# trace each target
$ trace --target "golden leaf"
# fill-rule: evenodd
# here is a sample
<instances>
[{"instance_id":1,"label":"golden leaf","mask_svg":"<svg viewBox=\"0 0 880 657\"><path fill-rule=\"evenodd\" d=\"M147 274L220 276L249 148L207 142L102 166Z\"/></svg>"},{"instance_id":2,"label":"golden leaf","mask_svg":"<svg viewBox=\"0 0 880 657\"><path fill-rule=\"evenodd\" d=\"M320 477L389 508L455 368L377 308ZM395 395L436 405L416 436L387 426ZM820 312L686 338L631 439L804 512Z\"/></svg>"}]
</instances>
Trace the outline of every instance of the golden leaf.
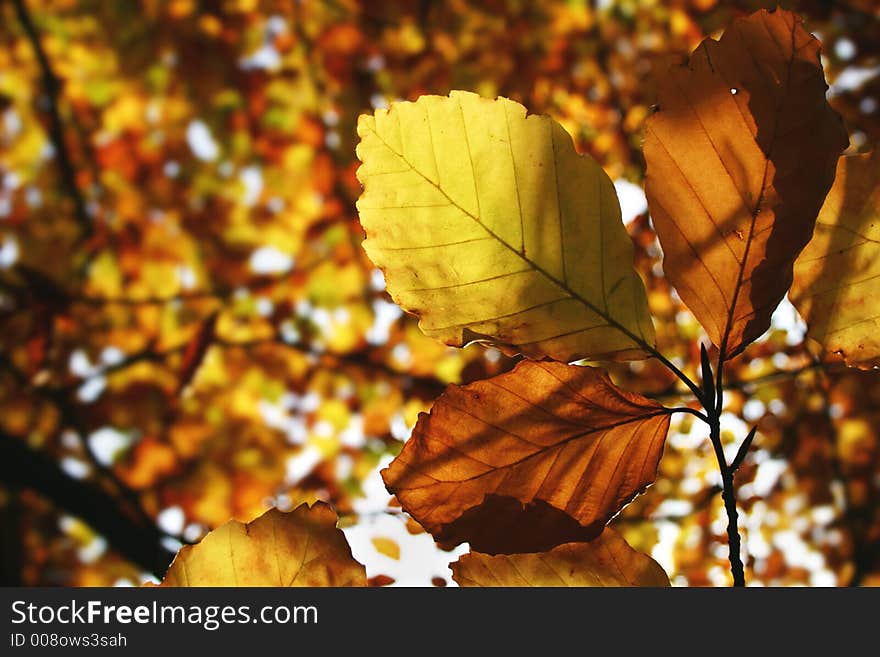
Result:
<instances>
[{"instance_id":1,"label":"golden leaf","mask_svg":"<svg viewBox=\"0 0 880 657\"><path fill-rule=\"evenodd\" d=\"M559 546L547 552L490 556L472 552L463 556L451 566L454 580L462 587L620 587L624 586L669 587L669 579L660 565L650 557L631 548L621 536L607 527L596 539L586 543L570 543Z\"/></svg>"},{"instance_id":2,"label":"golden leaf","mask_svg":"<svg viewBox=\"0 0 880 657\"><path fill-rule=\"evenodd\" d=\"M364 566L354 560L344 535L336 526L336 515L329 505L320 502L310 507L305 503L288 513L273 508L246 525L233 519L208 534L197 545L182 547L163 580L161 586L279 586L283 587L348 586L366 586L366 576Z\"/></svg>"},{"instance_id":3,"label":"golden leaf","mask_svg":"<svg viewBox=\"0 0 880 657\"><path fill-rule=\"evenodd\" d=\"M813 238L795 263L794 278L790 297L809 326L809 335L821 343L830 351L842 354L848 364L868 368L880 365L880 319L875 306L880 290L880 177L880 158L874 153L840 158L835 182L819 214Z\"/></svg>"},{"instance_id":4,"label":"golden leaf","mask_svg":"<svg viewBox=\"0 0 880 657\"><path fill-rule=\"evenodd\" d=\"M621 220L620 208L611 180L591 158L578 155L566 130L547 116L527 116L524 106L503 98L492 101L467 92L453 91L449 97L423 96L416 103L404 102L359 118L358 176L365 188L357 206L367 238L363 246L373 262L385 272L389 293L404 309L419 316L425 334L457 347L479 339L498 345L508 352L567 361L588 357L627 358L642 357L645 344L653 346L654 336L642 282L633 268L633 247Z\"/></svg>"}]
</instances>

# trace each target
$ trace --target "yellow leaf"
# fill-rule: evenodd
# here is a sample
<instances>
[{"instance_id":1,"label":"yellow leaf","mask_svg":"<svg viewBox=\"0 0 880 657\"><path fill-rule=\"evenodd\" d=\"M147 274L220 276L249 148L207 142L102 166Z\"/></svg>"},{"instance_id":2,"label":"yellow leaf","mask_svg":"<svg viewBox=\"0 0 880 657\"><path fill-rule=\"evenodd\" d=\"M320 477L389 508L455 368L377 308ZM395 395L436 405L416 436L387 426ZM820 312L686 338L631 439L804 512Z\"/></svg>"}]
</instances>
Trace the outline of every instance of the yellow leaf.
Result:
<instances>
[{"instance_id":1,"label":"yellow leaf","mask_svg":"<svg viewBox=\"0 0 880 657\"><path fill-rule=\"evenodd\" d=\"M196 545L182 548L166 574L161 586L271 586L294 587L335 586L366 586L365 568L354 559L342 531L336 528L336 515L328 505L319 502L310 507L304 503L288 514L273 508L246 525L233 519L209 533Z\"/></svg>"},{"instance_id":2,"label":"yellow leaf","mask_svg":"<svg viewBox=\"0 0 880 657\"><path fill-rule=\"evenodd\" d=\"M587 543L570 543L559 546L548 552L491 556L472 552L465 555L451 565L454 580L462 587L617 587L625 586L669 587L669 580L661 566L650 557L631 548L622 537L607 527L600 536Z\"/></svg>"},{"instance_id":3,"label":"yellow leaf","mask_svg":"<svg viewBox=\"0 0 880 657\"><path fill-rule=\"evenodd\" d=\"M371 541L375 549L381 554L395 560L399 560L400 556L400 548L397 542L392 539L385 537L373 537Z\"/></svg>"},{"instance_id":4,"label":"yellow leaf","mask_svg":"<svg viewBox=\"0 0 880 657\"><path fill-rule=\"evenodd\" d=\"M796 262L790 298L807 323L809 335L821 343L830 351L842 354L848 364L864 368L880 365L880 317L875 309L876 300L880 294L880 157L875 153L839 158L835 182L819 214L813 238Z\"/></svg>"},{"instance_id":5,"label":"yellow leaf","mask_svg":"<svg viewBox=\"0 0 880 657\"><path fill-rule=\"evenodd\" d=\"M421 329L428 335L456 347L481 339L514 353L569 362L581 358L643 358L646 345L653 346L654 333L641 280L633 268L633 247L621 220L620 208L612 182L593 159L576 154L571 138L560 125L547 116L527 116L525 107L507 99L488 100L467 92L453 91L449 97L423 96L416 103L404 102L359 118L358 177L365 189L357 205L367 239L363 246L374 263L384 271L389 292L404 309L419 316Z\"/></svg>"}]
</instances>

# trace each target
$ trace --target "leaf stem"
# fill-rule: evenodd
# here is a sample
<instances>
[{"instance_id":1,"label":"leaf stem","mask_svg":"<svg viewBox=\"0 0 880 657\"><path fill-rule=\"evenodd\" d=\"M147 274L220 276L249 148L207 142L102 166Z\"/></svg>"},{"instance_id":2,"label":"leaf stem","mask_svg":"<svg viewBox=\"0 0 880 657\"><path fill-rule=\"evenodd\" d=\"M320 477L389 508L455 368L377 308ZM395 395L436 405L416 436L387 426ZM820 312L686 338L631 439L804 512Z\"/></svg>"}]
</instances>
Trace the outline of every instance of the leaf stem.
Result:
<instances>
[{"instance_id":1,"label":"leaf stem","mask_svg":"<svg viewBox=\"0 0 880 657\"><path fill-rule=\"evenodd\" d=\"M668 413L685 413L690 414L698 418L709 425L710 421L708 416L701 412L686 406L678 407L668 408Z\"/></svg>"},{"instance_id":2,"label":"leaf stem","mask_svg":"<svg viewBox=\"0 0 880 657\"><path fill-rule=\"evenodd\" d=\"M723 353L719 358L717 367L716 394L715 400L706 400L705 408L709 419L710 433L710 440L714 449L722 480L722 497L728 520L727 532L728 538L730 567L735 587L745 587L744 567L741 556L741 541L738 529L738 514L736 506L734 479L735 467L728 465L724 454L720 429L720 417L723 404L723 389L721 385L721 374L723 363ZM738 453L737 461L741 461L745 454L741 448L742 459ZM747 451L748 446L744 444ZM747 437L747 442L751 442Z\"/></svg>"}]
</instances>

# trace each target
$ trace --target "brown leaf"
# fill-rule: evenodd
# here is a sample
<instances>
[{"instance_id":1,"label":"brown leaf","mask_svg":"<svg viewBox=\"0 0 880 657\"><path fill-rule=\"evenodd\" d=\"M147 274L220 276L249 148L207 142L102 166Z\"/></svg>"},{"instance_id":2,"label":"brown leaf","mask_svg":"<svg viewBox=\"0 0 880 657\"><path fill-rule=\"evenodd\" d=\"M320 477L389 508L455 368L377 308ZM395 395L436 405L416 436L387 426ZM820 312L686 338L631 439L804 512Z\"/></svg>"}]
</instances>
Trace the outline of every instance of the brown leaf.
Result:
<instances>
[{"instance_id":1,"label":"brown leaf","mask_svg":"<svg viewBox=\"0 0 880 657\"><path fill-rule=\"evenodd\" d=\"M761 11L732 23L719 42L708 38L694 52L687 66L673 67L659 84L659 110L647 122L644 151L647 163L646 194L663 250L666 275L726 358L738 353L768 328L771 315L791 284L793 262L810 238L819 208L832 183L837 157L849 142L841 121L825 100L826 85L819 59L819 42L801 27L799 19L789 11Z\"/></svg>"},{"instance_id":2,"label":"brown leaf","mask_svg":"<svg viewBox=\"0 0 880 657\"><path fill-rule=\"evenodd\" d=\"M669 587L669 579L660 565L650 557L631 548L622 537L610 528L606 528L595 540L587 543L570 543L559 546L548 552L491 556L472 552L463 556L451 566L454 580L462 587L616 587L624 586Z\"/></svg>"},{"instance_id":3,"label":"brown leaf","mask_svg":"<svg viewBox=\"0 0 880 657\"><path fill-rule=\"evenodd\" d=\"M389 586L395 582L395 579L387 575L379 574L372 577L368 579L368 587L382 587Z\"/></svg>"},{"instance_id":4,"label":"brown leaf","mask_svg":"<svg viewBox=\"0 0 880 657\"><path fill-rule=\"evenodd\" d=\"M354 560L344 534L336 527L337 517L329 505L320 502L310 507L305 503L288 513L272 509L250 523L245 524L231 520L208 534L197 545L182 547L163 580L162 586L278 586L287 587L332 586L366 586L366 576L364 566Z\"/></svg>"},{"instance_id":5,"label":"brown leaf","mask_svg":"<svg viewBox=\"0 0 880 657\"><path fill-rule=\"evenodd\" d=\"M840 158L835 182L820 212L813 238L796 262L791 299L809 326L809 334L830 351L841 354L849 365L867 368L880 366L880 317L877 313L875 300L880 296L880 150L873 153Z\"/></svg>"},{"instance_id":6,"label":"brown leaf","mask_svg":"<svg viewBox=\"0 0 880 657\"><path fill-rule=\"evenodd\" d=\"M388 489L397 496L403 507L442 544L470 543L472 548L487 553L535 551L598 535L607 521L654 479L669 423L668 410L652 400L616 388L603 370L556 363L522 361L513 371L465 386L451 385L435 403L429 416L422 413L410 439L398 457L382 473Z\"/></svg>"}]
</instances>

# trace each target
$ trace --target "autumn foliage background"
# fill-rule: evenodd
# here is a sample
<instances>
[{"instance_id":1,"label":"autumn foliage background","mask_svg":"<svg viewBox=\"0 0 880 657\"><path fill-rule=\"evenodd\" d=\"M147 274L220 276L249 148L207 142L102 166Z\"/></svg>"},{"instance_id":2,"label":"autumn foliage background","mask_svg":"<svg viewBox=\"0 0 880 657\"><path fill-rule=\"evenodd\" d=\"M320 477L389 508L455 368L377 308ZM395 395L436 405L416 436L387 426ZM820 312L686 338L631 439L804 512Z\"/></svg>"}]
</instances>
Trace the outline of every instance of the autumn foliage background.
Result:
<instances>
[{"instance_id":1,"label":"autumn foliage background","mask_svg":"<svg viewBox=\"0 0 880 657\"><path fill-rule=\"evenodd\" d=\"M742 1L466 2L313 1L129 2L18 0L0 5L0 517L4 584L113 585L162 574L177 548L231 518L249 522L273 505L285 510L317 498L334 504L353 550L375 583L446 585L454 555L441 550L390 501L378 474L447 383L478 380L510 369L516 361L478 345L457 351L430 340L387 297L382 279L361 250L355 151L357 117L396 100L459 89L509 97L558 120L615 180L658 332L658 348L696 379L702 330L669 289L644 201L643 125L655 99L653 75L738 16L776 3ZM757 422L759 437L736 479L748 582L772 585L880 584L880 380L875 373L846 369L804 337L803 325L788 302L776 312L771 330L730 365L723 428L731 443ZM726 536L717 469L703 426L690 416L675 416L656 483L612 522L634 548L654 555L677 585L727 585ZM871 150L880 136L880 22L874 1L781 3L804 16L807 28L822 40L830 103L846 120L852 153ZM647 360L612 367L615 382L665 402L677 399L676 380L659 363Z\"/></svg>"}]
</instances>

